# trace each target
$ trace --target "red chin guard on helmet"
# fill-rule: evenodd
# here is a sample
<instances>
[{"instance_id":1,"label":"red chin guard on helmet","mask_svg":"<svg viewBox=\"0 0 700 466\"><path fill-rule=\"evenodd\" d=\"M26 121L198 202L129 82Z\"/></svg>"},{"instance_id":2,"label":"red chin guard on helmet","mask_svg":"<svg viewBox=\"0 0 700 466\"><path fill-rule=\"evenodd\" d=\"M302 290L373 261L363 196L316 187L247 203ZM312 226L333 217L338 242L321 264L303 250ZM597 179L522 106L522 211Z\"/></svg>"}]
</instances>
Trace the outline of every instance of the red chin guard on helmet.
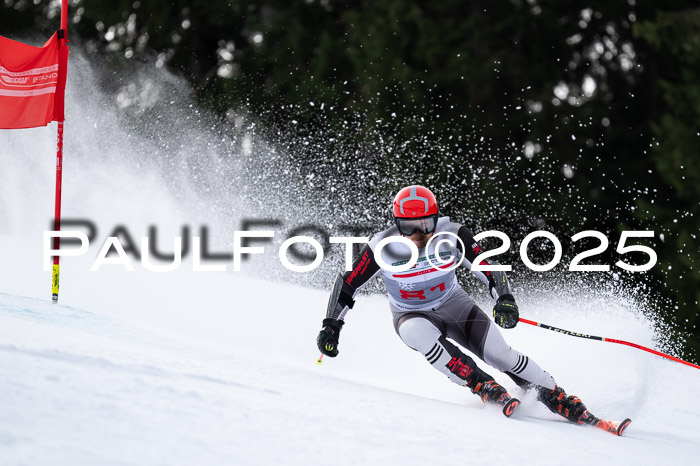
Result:
<instances>
[{"instance_id":1,"label":"red chin guard on helmet","mask_svg":"<svg viewBox=\"0 0 700 466\"><path fill-rule=\"evenodd\" d=\"M435 197L430 190L422 186L414 185L403 188L399 191L396 196L393 203L393 213L397 227L400 233L405 236L409 236L417 231L427 234L434 232L437 224L438 212L438 205Z\"/></svg>"}]
</instances>

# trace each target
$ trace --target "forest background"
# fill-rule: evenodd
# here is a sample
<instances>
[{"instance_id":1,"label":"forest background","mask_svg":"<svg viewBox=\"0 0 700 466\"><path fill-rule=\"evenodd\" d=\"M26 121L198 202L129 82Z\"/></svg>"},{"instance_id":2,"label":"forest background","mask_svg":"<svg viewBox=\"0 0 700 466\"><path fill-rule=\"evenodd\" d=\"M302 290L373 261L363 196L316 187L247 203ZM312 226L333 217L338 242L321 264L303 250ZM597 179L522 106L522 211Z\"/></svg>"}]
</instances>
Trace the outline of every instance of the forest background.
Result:
<instances>
[{"instance_id":1,"label":"forest background","mask_svg":"<svg viewBox=\"0 0 700 466\"><path fill-rule=\"evenodd\" d=\"M301 179L315 179L315 188L351 191L358 204L377 206L378 214L349 209L367 225L376 224L374 215L387 216L380 204L407 181L434 187L444 213L473 219L474 230L495 229L507 232L515 244L530 231L545 229L557 234L568 257L597 245L595 241L568 242L571 235L587 229L602 231L610 238L610 248L587 263L613 264L621 257L614 251L622 230L654 230L654 240L639 240L655 249L659 262L645 275L617 270L600 274L600 280L622 280L635 288L641 280L650 311L663 318L686 357L697 363L700 349L700 9L695 1L446 0L442 1L224 0L69 0L69 39L106 67L104 87L119 85L135 63L168 69L190 82L199 107L219 118L223 129L241 115L255 119L292 157ZM40 45L58 26L59 0L1 0L0 5L0 35ZM625 256L625 261L645 263L649 256ZM544 243L538 252L546 263L551 249Z\"/></svg>"}]
</instances>

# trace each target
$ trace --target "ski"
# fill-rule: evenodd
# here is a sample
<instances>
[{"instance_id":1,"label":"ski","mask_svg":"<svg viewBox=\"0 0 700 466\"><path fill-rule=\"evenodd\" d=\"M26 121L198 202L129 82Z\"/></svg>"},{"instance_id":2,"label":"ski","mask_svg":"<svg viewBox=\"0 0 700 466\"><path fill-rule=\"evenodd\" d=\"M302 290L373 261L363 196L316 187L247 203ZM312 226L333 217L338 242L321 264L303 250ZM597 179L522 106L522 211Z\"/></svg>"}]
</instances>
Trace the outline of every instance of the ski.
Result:
<instances>
[{"instance_id":1,"label":"ski","mask_svg":"<svg viewBox=\"0 0 700 466\"><path fill-rule=\"evenodd\" d=\"M586 410L579 419L578 425L587 425L598 428L604 431L617 436L622 436L626 429L631 423L631 419L627 418L621 421L614 421L598 418ZM516 399L511 399L516 402L515 406L507 413L509 402L505 401L503 412L508 418L515 410L520 402ZM534 416L530 416L524 415L533 419L543 420L542 418ZM555 422L560 422L560 420L551 419ZM504 403L498 403L502 405ZM575 421L573 424L577 424Z\"/></svg>"},{"instance_id":2,"label":"ski","mask_svg":"<svg viewBox=\"0 0 700 466\"><path fill-rule=\"evenodd\" d=\"M520 404L520 400L512 397L506 393L503 393L498 399L494 400L489 400L488 397L485 401L482 397L482 401L487 404L492 404L497 405L502 407L502 413L507 417L511 417L516 411Z\"/></svg>"},{"instance_id":3,"label":"ski","mask_svg":"<svg viewBox=\"0 0 700 466\"><path fill-rule=\"evenodd\" d=\"M520 404L520 401L516 398L507 397L509 398L502 401L504 402L499 402L498 404L503 406L503 413L506 417L510 417L516 410Z\"/></svg>"},{"instance_id":4,"label":"ski","mask_svg":"<svg viewBox=\"0 0 700 466\"><path fill-rule=\"evenodd\" d=\"M586 410L579 419L579 423L593 426L620 437L626 429L631 424L631 419L627 418L621 421L613 421L602 419L596 417Z\"/></svg>"}]
</instances>

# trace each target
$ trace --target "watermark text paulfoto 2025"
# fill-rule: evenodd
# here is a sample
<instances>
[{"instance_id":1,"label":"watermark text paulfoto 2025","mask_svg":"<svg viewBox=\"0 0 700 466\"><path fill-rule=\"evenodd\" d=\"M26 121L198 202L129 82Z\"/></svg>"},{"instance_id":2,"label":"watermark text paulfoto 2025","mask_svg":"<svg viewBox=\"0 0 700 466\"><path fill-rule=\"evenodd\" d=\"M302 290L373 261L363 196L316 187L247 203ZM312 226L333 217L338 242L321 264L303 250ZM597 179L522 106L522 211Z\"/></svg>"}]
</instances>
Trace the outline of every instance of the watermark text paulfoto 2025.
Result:
<instances>
[{"instance_id":1,"label":"watermark text paulfoto 2025","mask_svg":"<svg viewBox=\"0 0 700 466\"><path fill-rule=\"evenodd\" d=\"M134 272L134 262L129 256L135 256L145 269L154 272L168 272L178 270L182 265L182 259L191 250L193 257L191 268L196 272L227 272L227 264L212 262L232 261L233 272L240 271L242 262L250 255L267 253L264 246L249 246L251 242L272 242L277 235L275 230L235 230L232 234L233 243L230 252L212 253L208 251L208 228L202 227L199 235L173 237L173 254L158 253L154 246L156 231L153 227L149 228L150 235L139 237L140 253L126 227L121 226L107 236L89 271L98 271L105 265L117 265ZM292 272L311 272L320 265L332 245L337 244L345 247L345 271L352 271L354 245L366 244L371 238L362 236L331 236L322 226L306 225L290 232L276 251L281 265ZM466 250L460 238L451 232L438 232L430 238L427 250L434 248L434 254L421 258L417 247L410 239L400 236L390 236L374 244L374 256L381 268L391 272L405 271L415 266L419 260L428 260L433 267L445 271L463 264L464 256L455 262L452 256L444 258L440 251L459 245L459 249ZM520 243L519 250L522 263L533 271L541 272L553 269L561 260L563 251L560 240L551 232L539 230L530 233ZM80 256L86 254L95 236L95 227L91 222L83 220L82 225L88 227L88 234L80 230L44 231L44 270L50 271L52 257ZM654 238L654 231L622 231L615 251L622 257L613 265L627 271L642 272L651 269L657 262L657 254L648 246L628 243L637 238ZM499 238L501 245L495 249L484 251L476 244L468 246L478 255L470 267L473 271L511 271L513 266L484 260L507 252L511 246L510 238L503 232L491 230L473 236L476 241L491 237ZM611 270L610 264L581 264L581 260L601 254L608 249L610 242L602 232L587 229L572 236L571 241L576 242L586 238L595 238L600 245L577 254L571 261L567 270L578 272L598 272ZM528 245L538 237L550 242L554 249L554 256L547 264L535 264L528 255ZM382 258L381 252L389 243L402 243L410 252L411 258L397 265L388 264ZM648 256L648 262L635 266L623 261L623 255L637 251ZM248 221L246 226L281 225L279 220ZM303 254L293 248L302 243L313 249L313 254ZM64 246L57 250L53 248L54 238L63 238ZM316 233L322 242L311 236L295 234L302 230ZM289 259L289 254L303 262L311 262L301 265L293 264ZM447 270L446 266L448 262L454 262Z\"/></svg>"}]
</instances>

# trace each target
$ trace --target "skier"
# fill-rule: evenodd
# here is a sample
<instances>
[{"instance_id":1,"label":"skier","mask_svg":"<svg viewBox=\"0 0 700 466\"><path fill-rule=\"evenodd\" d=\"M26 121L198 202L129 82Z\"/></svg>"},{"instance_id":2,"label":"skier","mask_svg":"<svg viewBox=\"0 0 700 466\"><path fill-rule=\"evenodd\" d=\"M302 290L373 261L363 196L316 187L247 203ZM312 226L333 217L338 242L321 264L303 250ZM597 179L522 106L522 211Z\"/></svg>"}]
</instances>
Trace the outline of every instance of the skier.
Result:
<instances>
[{"instance_id":1,"label":"skier","mask_svg":"<svg viewBox=\"0 0 700 466\"><path fill-rule=\"evenodd\" d=\"M552 411L575 423L598 424L599 420L592 415L578 397L567 395L550 374L542 369L536 362L508 345L495 325L457 282L455 268L460 259L468 270L481 250L470 231L464 226L450 221L449 217L440 217L436 199L429 189L415 185L400 189L393 202L394 226L376 235L364 246L351 271L338 275L333 287L322 329L317 338L317 346L323 354L332 357L338 356L338 341L346 313L353 307L355 293L380 273L387 289L395 330L404 343L414 350L421 352L432 366L457 384L468 387L484 401L501 405L506 416L510 416L519 402L457 346L450 339L470 351L488 364L511 377L517 385L525 389L536 389L539 401ZM519 318L518 308L505 273L497 271L483 272L471 270L486 285L496 302L493 311L494 322L505 329L515 328ZM398 236L408 238L419 249L419 258L415 266L404 272L393 272L380 268L375 251L380 240ZM381 258L387 265L396 266L407 263L411 256L410 247L397 242L390 242L381 248ZM427 244L434 235L435 240Z\"/></svg>"}]
</instances>

